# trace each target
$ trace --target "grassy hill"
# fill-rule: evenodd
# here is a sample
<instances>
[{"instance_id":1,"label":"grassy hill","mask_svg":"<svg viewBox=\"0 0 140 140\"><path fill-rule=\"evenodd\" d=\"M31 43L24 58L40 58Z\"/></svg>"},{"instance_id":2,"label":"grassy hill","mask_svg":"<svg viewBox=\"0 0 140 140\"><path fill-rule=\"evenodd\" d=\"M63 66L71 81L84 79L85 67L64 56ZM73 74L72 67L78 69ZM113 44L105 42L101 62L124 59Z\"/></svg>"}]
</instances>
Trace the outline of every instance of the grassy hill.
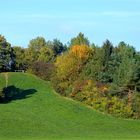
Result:
<instances>
[{"instance_id":1,"label":"grassy hill","mask_svg":"<svg viewBox=\"0 0 140 140\"><path fill-rule=\"evenodd\" d=\"M32 75L19 73L8 73L8 81L9 91L16 95L12 96L12 100L4 104L0 104L0 140L20 140L18 139L25 140L58 140L56 139L64 140L97 140L124 140L124 139L128 140L132 139L133 140L140 139L140 121L136 120L129 120L119 119L106 115L104 115L76 102L62 97L56 94L48 82L46 82ZM0 74L0 85L4 86L6 82L5 79L5 74Z\"/></svg>"}]
</instances>

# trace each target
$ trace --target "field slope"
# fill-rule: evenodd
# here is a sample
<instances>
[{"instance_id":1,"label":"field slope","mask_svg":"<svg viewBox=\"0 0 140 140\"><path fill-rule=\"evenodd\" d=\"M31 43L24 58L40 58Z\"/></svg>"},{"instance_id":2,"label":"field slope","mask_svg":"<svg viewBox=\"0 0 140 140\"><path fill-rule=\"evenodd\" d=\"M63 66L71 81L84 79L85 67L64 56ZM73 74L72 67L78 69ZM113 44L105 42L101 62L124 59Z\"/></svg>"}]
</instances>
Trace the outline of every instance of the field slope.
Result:
<instances>
[{"instance_id":1,"label":"field slope","mask_svg":"<svg viewBox=\"0 0 140 140\"><path fill-rule=\"evenodd\" d=\"M4 86L7 82L9 88L15 95L13 96L11 101L4 104L0 104L0 140L46 140L58 140L56 139L65 140L97 140L122 140L126 139L127 140L131 139L133 140L140 139L140 121L136 120L129 120L119 119L106 115L97 112L85 106L70 100L57 95L51 87L49 83L42 80L32 75L19 73L8 73L8 77L6 82L5 79L5 75L4 73L0 75L0 85Z\"/></svg>"}]
</instances>

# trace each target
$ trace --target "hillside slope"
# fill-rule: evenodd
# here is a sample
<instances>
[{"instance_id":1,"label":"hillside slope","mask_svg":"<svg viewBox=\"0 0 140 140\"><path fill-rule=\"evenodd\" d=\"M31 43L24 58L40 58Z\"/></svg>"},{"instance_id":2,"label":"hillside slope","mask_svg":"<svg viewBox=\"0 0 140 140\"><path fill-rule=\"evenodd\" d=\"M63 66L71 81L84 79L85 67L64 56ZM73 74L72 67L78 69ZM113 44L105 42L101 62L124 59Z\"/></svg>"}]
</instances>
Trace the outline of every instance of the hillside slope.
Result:
<instances>
[{"instance_id":1,"label":"hillside slope","mask_svg":"<svg viewBox=\"0 0 140 140\"><path fill-rule=\"evenodd\" d=\"M35 139L44 140L58 139L71 140L75 139L76 140L83 140L94 139L107 140L111 139L120 140L127 139L125 140L134 139L140 139L140 121L136 120L126 120L114 118L110 116L99 113L85 106L57 95L53 90L48 82L46 82L32 75L19 73L8 73L8 85L15 95L10 102L4 104L0 104L0 140L20 139L27 140ZM0 84L4 86L5 82L4 74L0 74Z\"/></svg>"}]
</instances>

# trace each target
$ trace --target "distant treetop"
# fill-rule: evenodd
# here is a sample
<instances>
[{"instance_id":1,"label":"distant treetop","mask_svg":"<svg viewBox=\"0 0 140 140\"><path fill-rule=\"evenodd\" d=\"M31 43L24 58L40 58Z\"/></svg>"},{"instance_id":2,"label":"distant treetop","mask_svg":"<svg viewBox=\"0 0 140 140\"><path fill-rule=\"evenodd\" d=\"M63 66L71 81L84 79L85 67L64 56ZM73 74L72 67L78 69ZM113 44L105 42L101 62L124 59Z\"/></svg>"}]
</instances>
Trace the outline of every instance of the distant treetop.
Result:
<instances>
[{"instance_id":1,"label":"distant treetop","mask_svg":"<svg viewBox=\"0 0 140 140\"><path fill-rule=\"evenodd\" d=\"M70 47L77 45L83 45L90 46L90 43L87 37L85 37L83 33L80 32L77 37L72 38L70 42L70 46L69 44Z\"/></svg>"}]
</instances>

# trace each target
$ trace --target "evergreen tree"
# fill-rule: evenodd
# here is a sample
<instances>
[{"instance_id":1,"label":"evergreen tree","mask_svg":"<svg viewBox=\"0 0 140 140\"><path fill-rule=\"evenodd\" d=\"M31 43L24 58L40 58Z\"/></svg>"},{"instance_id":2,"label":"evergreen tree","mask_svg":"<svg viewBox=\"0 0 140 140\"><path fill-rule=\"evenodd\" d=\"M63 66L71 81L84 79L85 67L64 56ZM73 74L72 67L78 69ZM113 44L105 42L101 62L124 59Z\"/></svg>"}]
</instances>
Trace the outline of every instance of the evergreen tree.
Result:
<instances>
[{"instance_id":1,"label":"evergreen tree","mask_svg":"<svg viewBox=\"0 0 140 140\"><path fill-rule=\"evenodd\" d=\"M110 58L111 55L113 51L113 47L112 43L108 40L107 40L103 43L102 50L103 48L104 58L103 65L106 67Z\"/></svg>"},{"instance_id":2,"label":"evergreen tree","mask_svg":"<svg viewBox=\"0 0 140 140\"><path fill-rule=\"evenodd\" d=\"M111 64L112 66L110 59L111 61L111 56L113 51L113 47L112 43L108 40L106 40L103 44L102 48L103 52L103 68L101 72L100 71L100 75L99 78L100 76L100 81L106 83L113 81L111 80L113 79L109 76L111 76L110 73L111 68L112 70ZM110 60L110 64L109 62Z\"/></svg>"},{"instance_id":3,"label":"evergreen tree","mask_svg":"<svg viewBox=\"0 0 140 140\"><path fill-rule=\"evenodd\" d=\"M85 37L83 33L80 32L77 37L75 37L71 39L69 47L70 46L71 47L77 45L84 45L89 46L90 44L88 38Z\"/></svg>"}]
</instances>

